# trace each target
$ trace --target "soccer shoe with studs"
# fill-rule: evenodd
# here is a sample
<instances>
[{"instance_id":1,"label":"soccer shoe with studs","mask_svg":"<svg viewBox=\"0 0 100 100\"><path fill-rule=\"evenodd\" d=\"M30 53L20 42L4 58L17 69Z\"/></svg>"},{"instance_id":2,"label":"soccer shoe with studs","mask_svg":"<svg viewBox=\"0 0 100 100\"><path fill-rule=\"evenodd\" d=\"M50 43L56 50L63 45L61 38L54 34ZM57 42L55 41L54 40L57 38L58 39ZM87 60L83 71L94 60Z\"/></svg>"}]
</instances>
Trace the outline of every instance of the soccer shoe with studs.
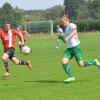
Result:
<instances>
[{"instance_id":1,"label":"soccer shoe with studs","mask_svg":"<svg viewBox=\"0 0 100 100\"><path fill-rule=\"evenodd\" d=\"M70 82L71 82L75 81L75 77L70 77L64 80L65 83Z\"/></svg>"},{"instance_id":2,"label":"soccer shoe with studs","mask_svg":"<svg viewBox=\"0 0 100 100\"><path fill-rule=\"evenodd\" d=\"M59 49L61 47L57 46L56 45L56 49Z\"/></svg>"},{"instance_id":3,"label":"soccer shoe with studs","mask_svg":"<svg viewBox=\"0 0 100 100\"><path fill-rule=\"evenodd\" d=\"M3 75L5 76L9 76L12 75L8 72L7 72Z\"/></svg>"}]
</instances>

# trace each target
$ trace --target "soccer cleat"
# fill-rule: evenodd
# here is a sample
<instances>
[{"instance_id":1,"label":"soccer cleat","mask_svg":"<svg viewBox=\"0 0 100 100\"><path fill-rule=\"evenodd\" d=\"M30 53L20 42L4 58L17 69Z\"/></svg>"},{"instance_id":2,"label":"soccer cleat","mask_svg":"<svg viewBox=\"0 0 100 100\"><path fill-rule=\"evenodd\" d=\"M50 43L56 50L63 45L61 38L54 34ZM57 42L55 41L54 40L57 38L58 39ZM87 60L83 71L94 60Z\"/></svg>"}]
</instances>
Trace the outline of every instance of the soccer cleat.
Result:
<instances>
[{"instance_id":1,"label":"soccer cleat","mask_svg":"<svg viewBox=\"0 0 100 100\"><path fill-rule=\"evenodd\" d=\"M5 72L4 76L10 76L10 73L9 72Z\"/></svg>"},{"instance_id":2,"label":"soccer cleat","mask_svg":"<svg viewBox=\"0 0 100 100\"><path fill-rule=\"evenodd\" d=\"M65 83L70 82L71 82L75 81L75 77L70 77L64 80Z\"/></svg>"},{"instance_id":3,"label":"soccer cleat","mask_svg":"<svg viewBox=\"0 0 100 100\"><path fill-rule=\"evenodd\" d=\"M32 65L30 61L27 61L27 66L31 71L32 69Z\"/></svg>"},{"instance_id":4,"label":"soccer cleat","mask_svg":"<svg viewBox=\"0 0 100 100\"><path fill-rule=\"evenodd\" d=\"M61 47L57 46L56 45L56 49L59 49Z\"/></svg>"},{"instance_id":5,"label":"soccer cleat","mask_svg":"<svg viewBox=\"0 0 100 100\"><path fill-rule=\"evenodd\" d=\"M93 60L96 62L96 66L100 69L100 63L97 59Z\"/></svg>"}]
</instances>

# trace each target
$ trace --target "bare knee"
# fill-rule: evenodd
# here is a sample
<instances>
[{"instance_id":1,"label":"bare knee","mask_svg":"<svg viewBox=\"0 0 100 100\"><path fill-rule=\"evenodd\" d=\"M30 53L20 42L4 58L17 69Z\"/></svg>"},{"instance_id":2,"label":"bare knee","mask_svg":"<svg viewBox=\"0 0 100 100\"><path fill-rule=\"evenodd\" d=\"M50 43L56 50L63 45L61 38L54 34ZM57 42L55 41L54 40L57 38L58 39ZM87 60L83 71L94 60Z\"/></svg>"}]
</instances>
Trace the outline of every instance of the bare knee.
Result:
<instances>
[{"instance_id":1,"label":"bare knee","mask_svg":"<svg viewBox=\"0 0 100 100\"><path fill-rule=\"evenodd\" d=\"M79 65L80 67L84 67L84 62L83 61L79 61Z\"/></svg>"},{"instance_id":2,"label":"bare knee","mask_svg":"<svg viewBox=\"0 0 100 100\"><path fill-rule=\"evenodd\" d=\"M4 55L0 58L4 61L7 60L8 57Z\"/></svg>"},{"instance_id":3,"label":"bare knee","mask_svg":"<svg viewBox=\"0 0 100 100\"><path fill-rule=\"evenodd\" d=\"M67 58L62 58L61 63L61 64L65 64L69 62L69 59Z\"/></svg>"}]
</instances>

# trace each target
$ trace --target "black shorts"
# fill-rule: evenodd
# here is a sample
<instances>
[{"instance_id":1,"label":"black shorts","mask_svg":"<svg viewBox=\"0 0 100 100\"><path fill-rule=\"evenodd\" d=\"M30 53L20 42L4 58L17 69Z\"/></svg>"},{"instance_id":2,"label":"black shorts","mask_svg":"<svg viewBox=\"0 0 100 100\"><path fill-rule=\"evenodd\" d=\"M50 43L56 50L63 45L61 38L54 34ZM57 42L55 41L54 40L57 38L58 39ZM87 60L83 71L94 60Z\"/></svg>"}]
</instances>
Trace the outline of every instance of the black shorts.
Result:
<instances>
[{"instance_id":1,"label":"black shorts","mask_svg":"<svg viewBox=\"0 0 100 100\"><path fill-rule=\"evenodd\" d=\"M11 48L13 47L7 49L6 48L5 53L8 54L10 59L12 60L12 57L16 57L14 56L15 50L15 48Z\"/></svg>"}]
</instances>

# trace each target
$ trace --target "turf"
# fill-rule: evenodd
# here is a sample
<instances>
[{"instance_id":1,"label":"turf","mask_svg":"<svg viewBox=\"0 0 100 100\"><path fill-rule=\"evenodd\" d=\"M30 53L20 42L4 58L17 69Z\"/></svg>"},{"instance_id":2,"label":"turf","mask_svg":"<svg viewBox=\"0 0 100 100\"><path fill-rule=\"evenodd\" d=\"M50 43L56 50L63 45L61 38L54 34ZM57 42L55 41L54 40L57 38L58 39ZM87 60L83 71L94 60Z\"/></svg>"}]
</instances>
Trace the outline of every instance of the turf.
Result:
<instances>
[{"instance_id":1,"label":"turf","mask_svg":"<svg viewBox=\"0 0 100 100\"><path fill-rule=\"evenodd\" d=\"M4 73L4 69L3 64L1 59L0 64L0 100L100 100L100 70L96 68L93 66L85 68L79 68L74 58L73 59L70 63L71 68L72 67L75 78L76 76L76 81L72 83L68 84L66 84L62 81L66 78L66 75L63 70L62 66L60 64L60 60L64 51L65 47L66 48L64 44L62 42L60 50L55 48L56 37L53 37L44 35L38 36L39 35L31 37L31 39L28 39L27 43L32 49L32 53L29 55L24 55L20 53L18 46L17 47L16 52L16 56L21 59L30 59L32 62L33 66L33 70L29 71L28 69L23 66L17 66L15 65L11 62L9 63L11 67L11 73L12 73L10 77L1 77ZM85 36L84 35L80 35L79 37L81 41L81 47L85 58L87 59L92 58L92 59L97 58L100 60L100 36L93 35L89 35ZM1 45L0 55L2 55L3 51L2 47Z\"/></svg>"}]
</instances>

